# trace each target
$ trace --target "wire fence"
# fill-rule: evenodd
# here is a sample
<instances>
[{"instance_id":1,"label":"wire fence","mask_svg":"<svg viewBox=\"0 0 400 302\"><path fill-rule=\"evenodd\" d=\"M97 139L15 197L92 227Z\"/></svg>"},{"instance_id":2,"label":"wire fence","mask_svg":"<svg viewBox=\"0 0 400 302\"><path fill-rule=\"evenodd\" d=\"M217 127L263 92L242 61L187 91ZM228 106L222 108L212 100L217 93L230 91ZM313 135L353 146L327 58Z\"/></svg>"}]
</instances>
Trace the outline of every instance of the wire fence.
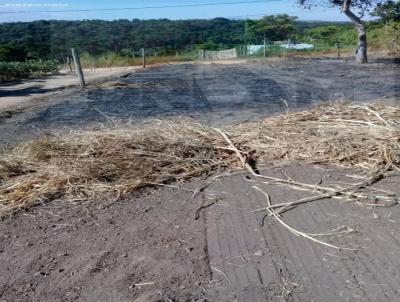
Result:
<instances>
[{"instance_id":1,"label":"wire fence","mask_svg":"<svg viewBox=\"0 0 400 302\"><path fill-rule=\"evenodd\" d=\"M200 53L200 59L203 60L219 60L234 59L238 57L238 53L236 48L232 48L232 49L221 50L217 51L213 51L201 50Z\"/></svg>"}]
</instances>

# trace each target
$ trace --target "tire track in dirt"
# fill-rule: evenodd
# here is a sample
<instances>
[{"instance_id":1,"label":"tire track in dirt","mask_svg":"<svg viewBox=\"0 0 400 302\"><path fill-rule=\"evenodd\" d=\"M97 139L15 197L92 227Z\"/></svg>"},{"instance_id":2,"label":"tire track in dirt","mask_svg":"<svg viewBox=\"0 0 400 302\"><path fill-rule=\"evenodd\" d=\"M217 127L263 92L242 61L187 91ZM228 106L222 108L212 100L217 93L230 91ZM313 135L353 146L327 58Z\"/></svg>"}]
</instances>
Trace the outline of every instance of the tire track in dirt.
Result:
<instances>
[{"instance_id":1,"label":"tire track in dirt","mask_svg":"<svg viewBox=\"0 0 400 302\"><path fill-rule=\"evenodd\" d=\"M311 222L313 222L311 227L309 226L310 231L318 229L320 223L315 217L315 215L322 216L321 219L329 222L329 218L327 213L335 213L334 209L330 208L328 203L318 203L320 204L315 204L314 209L309 217ZM355 292L353 296L362 296L365 302L370 300L367 294L363 289L357 279L358 278L348 279ZM352 276L351 268L347 264L343 262L344 263L340 263L341 266L339 271L343 272L340 276ZM337 294L340 290L341 286L339 282L335 282L336 287L333 293ZM328 260L323 260L326 261L329 267L329 271L327 273L333 272L336 270L329 264ZM297 221L296 225L302 225L301 221ZM330 226L331 230L332 229L336 228L330 225ZM303 210L304 214L306 214L306 210ZM335 244L343 244L341 243L335 242ZM336 202L338 201L331 200L331 202ZM356 291L359 290L359 293Z\"/></svg>"},{"instance_id":2,"label":"tire track in dirt","mask_svg":"<svg viewBox=\"0 0 400 302\"><path fill-rule=\"evenodd\" d=\"M218 189L229 192L231 197L207 210L207 220L218 228L222 223L225 227L215 236L211 227L207 232L210 260L210 264L217 263L223 268L227 278L231 280L230 288L234 288L238 302L251 300L245 299L250 296L252 301L398 301L400 285L400 277L398 272L400 260L396 255L400 254L399 236L400 232L400 224L393 223L384 218L376 219L372 212L387 215L390 210L392 219L400 221L400 210L398 206L386 209L370 209L334 200L324 200L303 205L285 214L284 219L287 223L302 231L314 233L328 231L342 225L356 228L356 232L335 237L323 237L322 239L335 245L361 248L360 252L337 251L295 236L285 229L272 218L267 218L264 228L258 225L262 215L249 213L255 209L265 207L265 199L250 188L254 183L239 176L219 182L212 190ZM294 200L310 195L308 193L278 188L268 185L261 185L271 194L273 202L280 202ZM304 182L314 183L319 172L310 167L297 167L290 169L291 176ZM329 171L330 177L323 181L347 181L339 172ZM226 256L239 255L248 257L247 261L233 262L238 265L228 265L233 261ZM284 177L279 172L272 172L273 176ZM247 293L246 289L252 289L253 296ZM226 294L227 283L222 284ZM218 245L221 240L226 243ZM389 188L397 189L396 185ZM222 288L219 293L225 293ZM221 279L214 274L214 278Z\"/></svg>"}]
</instances>

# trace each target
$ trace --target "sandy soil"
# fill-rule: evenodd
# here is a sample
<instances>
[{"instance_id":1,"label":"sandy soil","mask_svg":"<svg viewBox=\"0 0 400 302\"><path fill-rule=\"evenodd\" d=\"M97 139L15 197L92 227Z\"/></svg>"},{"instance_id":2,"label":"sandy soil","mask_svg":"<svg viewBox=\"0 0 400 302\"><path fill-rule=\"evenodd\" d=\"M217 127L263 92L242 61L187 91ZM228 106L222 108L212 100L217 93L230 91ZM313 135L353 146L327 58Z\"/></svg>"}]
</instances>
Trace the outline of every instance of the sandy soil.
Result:
<instances>
[{"instance_id":1,"label":"sandy soil","mask_svg":"<svg viewBox=\"0 0 400 302\"><path fill-rule=\"evenodd\" d=\"M0 222L0 296L3 301L91 301L102 302L211 301L242 301L398 301L400 285L398 270L400 263L400 209L397 205L389 208L363 207L330 199L303 205L283 215L286 222L300 230L315 233L325 232L343 225L353 228L355 232L337 237L323 237L326 242L346 247L359 248L359 252L339 251L319 245L290 233L270 217L262 227L260 223L263 213L250 213L265 206L265 199L251 188L256 183L243 174L222 179L205 190L224 198L212 206L199 212L200 219L194 220L197 209L211 197L200 194L193 200L191 192L165 188L146 196L136 196L119 203L100 201L90 204L75 204L63 201L56 201L32 209ZM303 182L317 183L355 182L343 176L344 171L330 170L326 171L310 166L293 166L285 169L286 174ZM258 183L271 194L273 203L295 200L310 194ZM386 179L377 186L398 193L398 177ZM281 169L264 169L265 174L283 177ZM181 187L194 189L202 180L198 180Z\"/></svg>"}]
</instances>

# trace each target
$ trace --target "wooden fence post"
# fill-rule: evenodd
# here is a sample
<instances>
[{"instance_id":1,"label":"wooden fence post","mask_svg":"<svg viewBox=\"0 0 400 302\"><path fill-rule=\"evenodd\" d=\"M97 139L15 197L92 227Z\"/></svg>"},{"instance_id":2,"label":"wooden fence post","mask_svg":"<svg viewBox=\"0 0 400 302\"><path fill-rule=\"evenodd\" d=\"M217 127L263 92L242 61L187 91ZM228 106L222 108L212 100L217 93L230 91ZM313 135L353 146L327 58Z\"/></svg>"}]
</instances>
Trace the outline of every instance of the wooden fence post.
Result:
<instances>
[{"instance_id":1,"label":"wooden fence post","mask_svg":"<svg viewBox=\"0 0 400 302\"><path fill-rule=\"evenodd\" d=\"M142 67L145 68L146 68L146 59L145 52L145 48L142 48Z\"/></svg>"},{"instance_id":2,"label":"wooden fence post","mask_svg":"<svg viewBox=\"0 0 400 302\"><path fill-rule=\"evenodd\" d=\"M73 58L76 71L78 77L80 82L80 86L83 87L85 87L85 82L81 66L80 61L79 55L76 50L77 49L73 48L71 50Z\"/></svg>"},{"instance_id":3,"label":"wooden fence post","mask_svg":"<svg viewBox=\"0 0 400 302\"><path fill-rule=\"evenodd\" d=\"M205 60L206 59L205 50L200 50L199 54L200 60Z\"/></svg>"},{"instance_id":4,"label":"wooden fence post","mask_svg":"<svg viewBox=\"0 0 400 302\"><path fill-rule=\"evenodd\" d=\"M266 42L266 37L264 34L264 56L265 58L267 53L266 52L267 43Z\"/></svg>"},{"instance_id":5,"label":"wooden fence post","mask_svg":"<svg viewBox=\"0 0 400 302\"><path fill-rule=\"evenodd\" d=\"M91 63L92 71L95 72L96 70L96 66L94 57L92 55L91 59Z\"/></svg>"},{"instance_id":6,"label":"wooden fence post","mask_svg":"<svg viewBox=\"0 0 400 302\"><path fill-rule=\"evenodd\" d=\"M72 73L73 71L71 64L71 60L69 56L66 57L66 62L69 67L70 72Z\"/></svg>"}]
</instances>

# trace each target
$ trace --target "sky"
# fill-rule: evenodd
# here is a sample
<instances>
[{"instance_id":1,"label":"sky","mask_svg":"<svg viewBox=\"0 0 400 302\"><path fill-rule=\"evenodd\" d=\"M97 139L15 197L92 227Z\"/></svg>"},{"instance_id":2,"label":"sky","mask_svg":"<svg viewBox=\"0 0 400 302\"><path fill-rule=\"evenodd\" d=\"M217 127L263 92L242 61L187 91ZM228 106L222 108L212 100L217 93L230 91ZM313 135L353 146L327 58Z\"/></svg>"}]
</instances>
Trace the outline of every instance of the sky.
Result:
<instances>
[{"instance_id":1,"label":"sky","mask_svg":"<svg viewBox=\"0 0 400 302\"><path fill-rule=\"evenodd\" d=\"M241 19L246 17L256 19L266 15L270 15L286 13L292 16L296 16L301 20L347 21L349 20L341 13L339 8L329 8L328 6L318 7L311 10L303 9L298 6L295 0L112 0L56 0L52 1L46 0L0 0L0 22L9 22L57 19L66 20L99 19L107 20L124 19L157 19L161 18L176 19L196 19L200 18L207 19L218 17ZM98 11L68 11L71 10L94 10ZM231 2L243 2L234 4ZM177 7L184 5L187 7Z\"/></svg>"}]
</instances>

